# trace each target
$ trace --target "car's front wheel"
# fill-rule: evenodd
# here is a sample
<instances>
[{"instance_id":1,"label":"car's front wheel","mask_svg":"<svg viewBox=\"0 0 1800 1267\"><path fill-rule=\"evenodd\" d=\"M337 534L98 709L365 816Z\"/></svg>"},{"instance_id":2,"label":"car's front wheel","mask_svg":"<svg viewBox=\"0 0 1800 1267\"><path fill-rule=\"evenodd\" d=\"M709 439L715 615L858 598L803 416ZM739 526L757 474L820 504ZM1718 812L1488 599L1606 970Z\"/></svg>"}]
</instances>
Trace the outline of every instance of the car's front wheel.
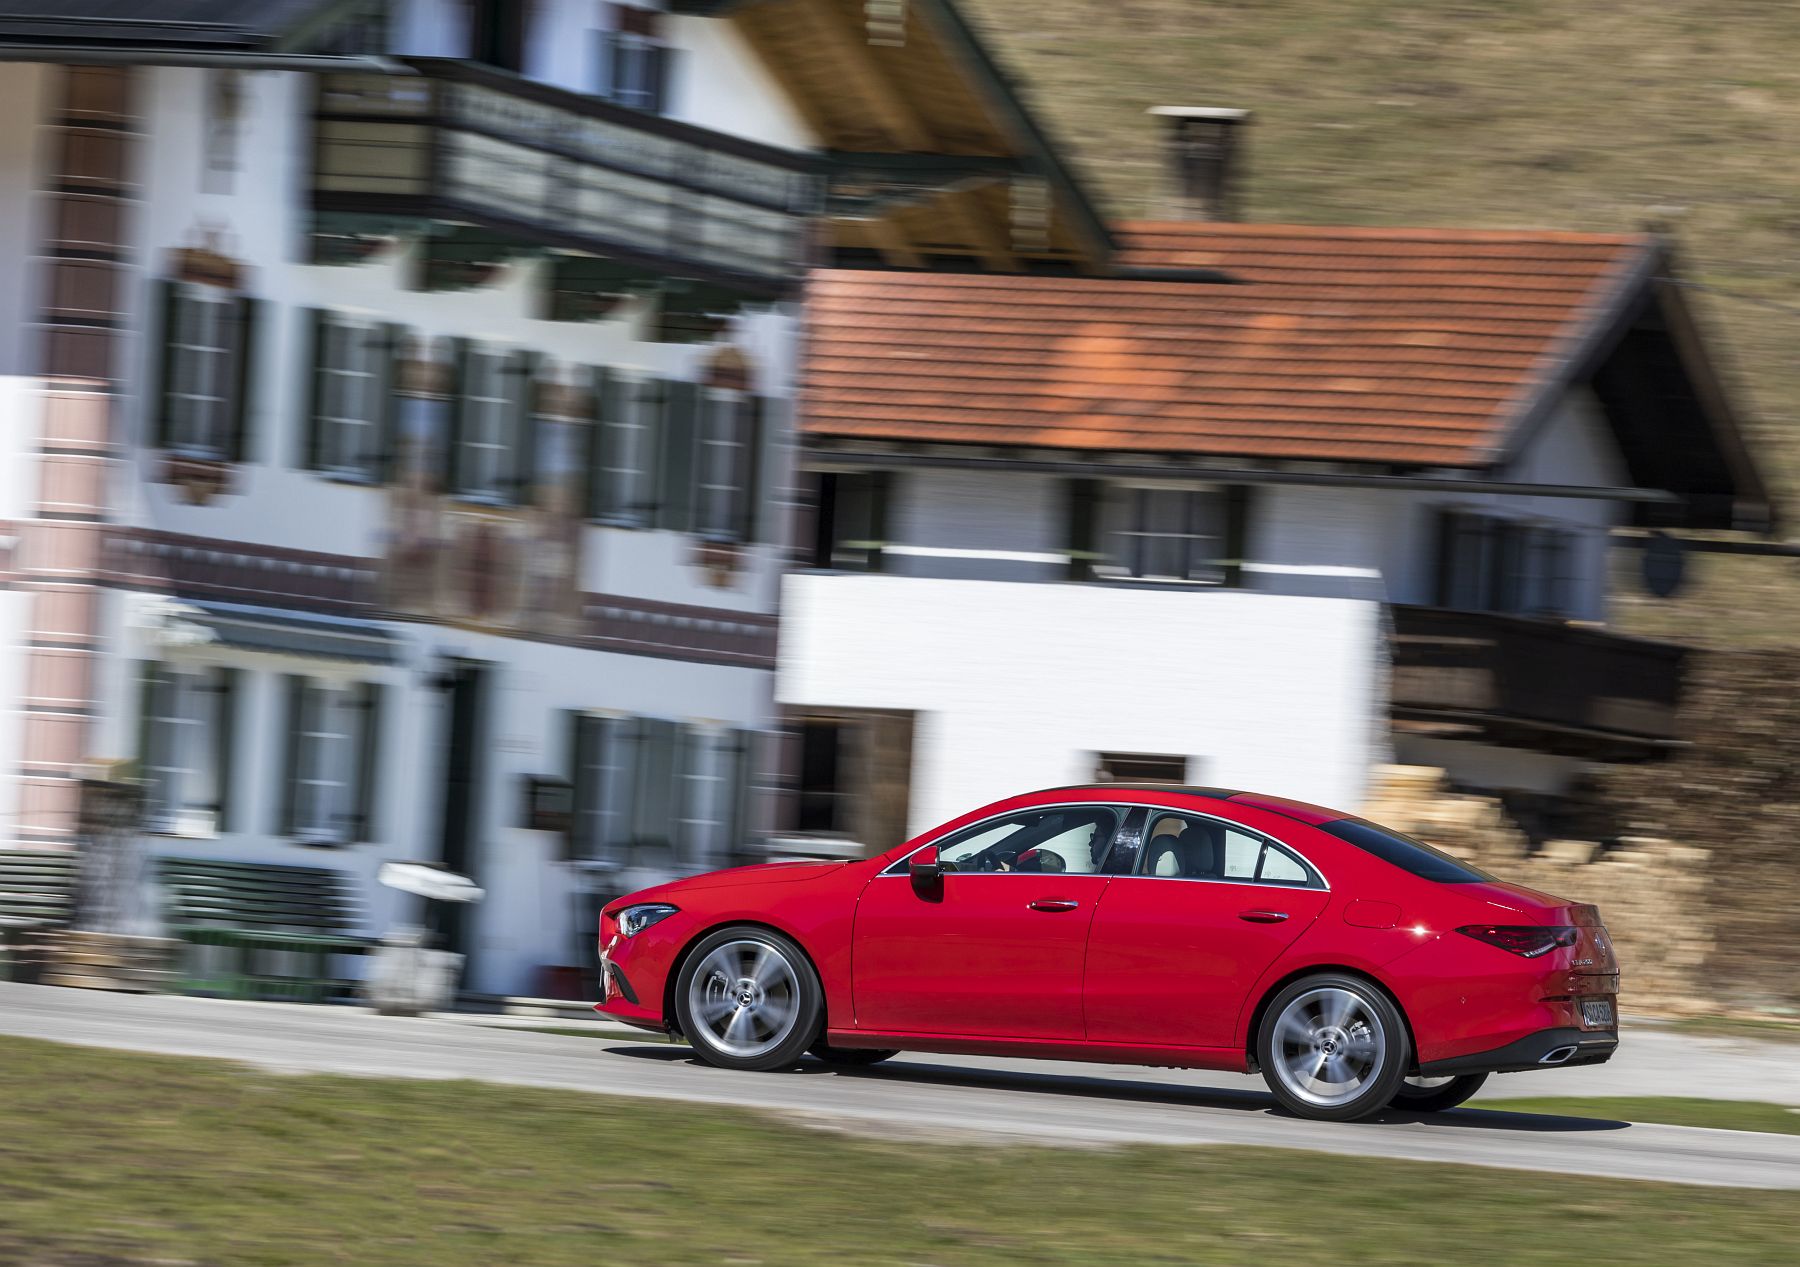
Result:
<instances>
[{"instance_id":1,"label":"car's front wheel","mask_svg":"<svg viewBox=\"0 0 1800 1267\"><path fill-rule=\"evenodd\" d=\"M1410 1064L1409 1039L1399 1011L1383 992L1361 978L1321 973L1289 984L1269 1003L1258 1031L1257 1058L1267 1083L1281 1105L1302 1117L1335 1121L1357 1120L1381 1111L1392 1102Z\"/></svg>"},{"instance_id":2,"label":"car's front wheel","mask_svg":"<svg viewBox=\"0 0 1800 1267\"><path fill-rule=\"evenodd\" d=\"M766 928L742 926L722 929L706 937L688 955L676 980L675 1001L678 1023L699 1057L716 1066L745 1070L769 1070L793 1066L818 1036L822 1007L818 976L793 940Z\"/></svg>"},{"instance_id":3,"label":"car's front wheel","mask_svg":"<svg viewBox=\"0 0 1800 1267\"><path fill-rule=\"evenodd\" d=\"M1489 1077L1486 1073L1438 1077L1409 1076L1403 1080L1392 1101L1392 1108L1421 1113L1444 1111L1461 1105L1475 1094Z\"/></svg>"}]
</instances>

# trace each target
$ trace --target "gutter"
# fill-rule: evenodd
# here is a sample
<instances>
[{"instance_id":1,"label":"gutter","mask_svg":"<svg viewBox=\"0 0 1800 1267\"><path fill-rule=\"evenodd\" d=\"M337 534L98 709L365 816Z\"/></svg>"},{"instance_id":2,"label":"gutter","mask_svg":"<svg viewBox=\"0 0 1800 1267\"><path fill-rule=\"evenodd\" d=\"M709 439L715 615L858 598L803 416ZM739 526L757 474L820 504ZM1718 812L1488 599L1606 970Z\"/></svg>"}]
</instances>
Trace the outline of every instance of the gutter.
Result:
<instances>
[{"instance_id":1,"label":"gutter","mask_svg":"<svg viewBox=\"0 0 1800 1267\"><path fill-rule=\"evenodd\" d=\"M869 468L927 467L1063 475L1078 477L1115 476L1163 480L1257 484L1365 488L1596 500L1661 505L1681 505L1683 500L1674 493L1655 489L1496 481L1473 478L1286 471L1140 463L1085 462L1071 459L1018 459L952 455L838 451L806 445L802 455L823 465Z\"/></svg>"}]
</instances>

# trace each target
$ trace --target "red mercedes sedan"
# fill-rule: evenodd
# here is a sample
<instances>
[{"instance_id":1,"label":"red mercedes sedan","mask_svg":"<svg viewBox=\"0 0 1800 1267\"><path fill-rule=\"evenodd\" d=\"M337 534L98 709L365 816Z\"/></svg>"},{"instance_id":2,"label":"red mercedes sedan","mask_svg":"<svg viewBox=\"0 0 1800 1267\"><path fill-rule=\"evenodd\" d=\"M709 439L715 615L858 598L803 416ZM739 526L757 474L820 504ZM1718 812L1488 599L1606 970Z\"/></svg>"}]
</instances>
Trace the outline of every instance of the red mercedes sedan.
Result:
<instances>
[{"instance_id":1,"label":"red mercedes sedan","mask_svg":"<svg viewBox=\"0 0 1800 1267\"><path fill-rule=\"evenodd\" d=\"M1617 1046L1618 966L1597 909L1503 882L1425 844L1350 815L1280 798L1213 788L1104 784L1038 791L983 807L872 859L848 863L784 862L711 873L645 890L608 904L599 927L605 1015L685 1037L704 1061L727 1068L765 1070L791 1066L807 1052L827 1062L867 1066L905 1049L1261 1072L1280 1104L1303 1117L1353 1121L1392 1107L1425 1112L1460 1105L1494 1072L1605 1062Z\"/></svg>"}]
</instances>

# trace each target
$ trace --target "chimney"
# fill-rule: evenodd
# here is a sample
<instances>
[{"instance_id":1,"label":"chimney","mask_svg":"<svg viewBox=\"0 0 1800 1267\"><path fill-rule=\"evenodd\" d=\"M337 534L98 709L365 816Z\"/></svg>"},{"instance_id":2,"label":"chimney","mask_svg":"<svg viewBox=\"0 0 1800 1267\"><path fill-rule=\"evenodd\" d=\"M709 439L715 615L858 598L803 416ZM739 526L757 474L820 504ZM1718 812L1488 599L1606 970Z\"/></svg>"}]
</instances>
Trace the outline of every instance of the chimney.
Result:
<instances>
[{"instance_id":1,"label":"chimney","mask_svg":"<svg viewBox=\"0 0 1800 1267\"><path fill-rule=\"evenodd\" d=\"M1170 184L1161 210L1171 218L1222 221L1238 220L1237 178L1238 154L1242 133L1252 115L1246 110L1207 107L1157 106L1146 112L1162 120L1163 146Z\"/></svg>"}]
</instances>

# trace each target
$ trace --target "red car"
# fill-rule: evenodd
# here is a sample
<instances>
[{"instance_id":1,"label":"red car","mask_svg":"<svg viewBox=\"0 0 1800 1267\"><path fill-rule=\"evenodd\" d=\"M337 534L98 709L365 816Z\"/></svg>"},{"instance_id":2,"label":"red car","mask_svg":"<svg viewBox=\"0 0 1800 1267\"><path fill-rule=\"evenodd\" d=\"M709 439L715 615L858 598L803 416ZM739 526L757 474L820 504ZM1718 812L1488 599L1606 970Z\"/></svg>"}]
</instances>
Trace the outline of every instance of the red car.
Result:
<instances>
[{"instance_id":1,"label":"red car","mask_svg":"<svg viewBox=\"0 0 1800 1267\"><path fill-rule=\"evenodd\" d=\"M1351 1121L1392 1106L1427 1112L1463 1103L1492 1072L1605 1062L1616 1048L1617 963L1596 909L1502 882L1420 842L1346 814L1279 798L1210 788L1106 784L1037 791L983 807L870 860L779 863L711 873L641 891L606 906L599 926L605 1014L645 1028L679 1033L712 1065L761 1070L791 1066L807 1051L828 1062L867 1066L903 1050L1021 1056L1261 1072L1278 1101L1302 1117Z\"/></svg>"}]
</instances>

